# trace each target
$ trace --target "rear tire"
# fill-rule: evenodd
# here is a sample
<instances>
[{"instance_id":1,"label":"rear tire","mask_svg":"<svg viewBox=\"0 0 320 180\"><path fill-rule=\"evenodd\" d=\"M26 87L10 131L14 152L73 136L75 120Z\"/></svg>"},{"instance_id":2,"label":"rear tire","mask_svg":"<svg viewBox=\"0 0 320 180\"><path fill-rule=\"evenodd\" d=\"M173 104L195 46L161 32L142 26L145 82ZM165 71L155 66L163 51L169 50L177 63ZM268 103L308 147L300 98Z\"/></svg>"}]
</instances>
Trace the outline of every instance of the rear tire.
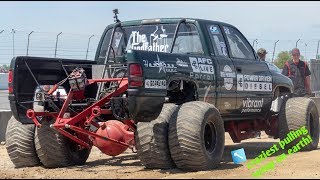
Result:
<instances>
[{"instance_id":1,"label":"rear tire","mask_svg":"<svg viewBox=\"0 0 320 180\"><path fill-rule=\"evenodd\" d=\"M204 102L196 101L184 103L177 113L177 118L169 122L169 144L171 156L178 168L185 170L197 171L202 170L207 170L215 168L219 165L223 155L225 143L225 138L224 123L218 110L212 105Z\"/></svg>"},{"instance_id":2,"label":"rear tire","mask_svg":"<svg viewBox=\"0 0 320 180\"><path fill-rule=\"evenodd\" d=\"M59 133L54 128L50 128L50 124L54 124L54 119L49 121L45 119L41 122L42 128L37 128L35 132L35 145L38 156L44 167L49 168L54 168L70 166L75 165L84 165L90 153L91 149L86 149L78 150L76 143Z\"/></svg>"},{"instance_id":3,"label":"rear tire","mask_svg":"<svg viewBox=\"0 0 320 180\"><path fill-rule=\"evenodd\" d=\"M137 130L135 134L137 153L139 158L141 162L145 167L150 169L155 168L166 169L176 167L171 157L168 142L168 122L171 121L173 113L177 110L178 105L172 104L167 103L163 105L163 108L158 118L150 122L141 122L137 123Z\"/></svg>"},{"instance_id":4,"label":"rear tire","mask_svg":"<svg viewBox=\"0 0 320 180\"><path fill-rule=\"evenodd\" d=\"M284 140L287 136L290 131L294 131L299 129L304 125L308 131L307 135L302 135L287 145L286 144L286 148L290 148L298 143L303 137L307 137L308 134L311 136L312 142L306 146L302 148L302 150L309 151L317 149L319 141L319 116L317 108L315 102L311 99L303 97L296 97L288 99L281 108L279 115L279 134L280 140Z\"/></svg>"},{"instance_id":5,"label":"rear tire","mask_svg":"<svg viewBox=\"0 0 320 180\"><path fill-rule=\"evenodd\" d=\"M41 164L35 150L34 137L35 125L33 124L23 124L17 120L12 116L8 123L6 131L6 148L9 156L11 160L16 168L27 167L37 166Z\"/></svg>"}]
</instances>

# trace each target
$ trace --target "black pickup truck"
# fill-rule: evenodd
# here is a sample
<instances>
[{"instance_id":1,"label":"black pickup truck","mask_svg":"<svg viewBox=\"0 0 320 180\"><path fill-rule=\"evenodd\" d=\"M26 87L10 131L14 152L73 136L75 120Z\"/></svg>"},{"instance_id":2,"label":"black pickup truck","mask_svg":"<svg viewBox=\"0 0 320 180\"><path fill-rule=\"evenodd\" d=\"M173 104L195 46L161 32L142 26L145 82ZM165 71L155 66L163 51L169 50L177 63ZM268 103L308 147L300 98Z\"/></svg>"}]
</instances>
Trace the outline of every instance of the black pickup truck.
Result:
<instances>
[{"instance_id":1,"label":"black pickup truck","mask_svg":"<svg viewBox=\"0 0 320 180\"><path fill-rule=\"evenodd\" d=\"M287 133L304 125L307 126L313 141L306 149L311 150L316 148L319 140L319 116L314 102L307 98L295 98L291 97L293 89L292 81L281 74L273 64L259 60L253 48L241 32L235 27L229 24L216 21L188 18L162 18L119 22L106 27L99 44L94 61L31 57L16 57L12 60L9 84L9 98L12 111L15 118L24 124L33 123L26 115L26 109L32 108L32 104L21 104L20 102L32 100L37 83L34 79L40 84L55 84L66 77L67 72L71 72L74 67L83 65L88 78L92 78L92 69L86 66L99 64L120 65L127 67L128 84L127 97L129 115L136 123L135 139L138 155L142 163L149 168L168 168L176 166L182 169L191 170L203 170L214 168L219 164L224 151L225 131L229 133L234 142L255 137L256 133L264 131L271 136L282 139L286 138ZM91 86L86 89L86 97L95 98L98 90L98 86ZM71 87L65 86L67 93Z\"/></svg>"}]
</instances>

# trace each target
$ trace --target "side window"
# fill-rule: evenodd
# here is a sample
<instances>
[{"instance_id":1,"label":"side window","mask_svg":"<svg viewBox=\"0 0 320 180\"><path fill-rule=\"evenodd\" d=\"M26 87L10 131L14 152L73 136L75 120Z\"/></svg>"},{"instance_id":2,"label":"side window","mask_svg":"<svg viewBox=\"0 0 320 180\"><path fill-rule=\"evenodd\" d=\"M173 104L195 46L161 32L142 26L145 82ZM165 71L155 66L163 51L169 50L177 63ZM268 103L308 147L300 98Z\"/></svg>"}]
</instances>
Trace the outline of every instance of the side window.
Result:
<instances>
[{"instance_id":1,"label":"side window","mask_svg":"<svg viewBox=\"0 0 320 180\"><path fill-rule=\"evenodd\" d=\"M251 49L249 44L246 40L240 33L239 31L232 27L229 27L223 26L224 31L226 34L232 56L236 58L249 59L255 59L255 57Z\"/></svg>"},{"instance_id":2,"label":"side window","mask_svg":"<svg viewBox=\"0 0 320 180\"><path fill-rule=\"evenodd\" d=\"M223 36L219 27L220 26L214 25L207 25L207 29L209 33L209 34L212 44L214 50L214 54L217 56L221 56L228 57L228 55L225 41L224 40Z\"/></svg>"},{"instance_id":3,"label":"side window","mask_svg":"<svg viewBox=\"0 0 320 180\"><path fill-rule=\"evenodd\" d=\"M204 53L200 39L199 34L196 28L193 24L181 24L177 37L175 44L174 43L173 53L185 53L200 54L204 54ZM173 37L170 42L170 44L172 43L173 39Z\"/></svg>"},{"instance_id":4,"label":"side window","mask_svg":"<svg viewBox=\"0 0 320 180\"><path fill-rule=\"evenodd\" d=\"M98 64L102 64L103 63L105 58L106 58L107 48L108 50L109 41L112 31L112 29L109 29L105 35L104 39L101 46L99 53L98 62Z\"/></svg>"}]
</instances>

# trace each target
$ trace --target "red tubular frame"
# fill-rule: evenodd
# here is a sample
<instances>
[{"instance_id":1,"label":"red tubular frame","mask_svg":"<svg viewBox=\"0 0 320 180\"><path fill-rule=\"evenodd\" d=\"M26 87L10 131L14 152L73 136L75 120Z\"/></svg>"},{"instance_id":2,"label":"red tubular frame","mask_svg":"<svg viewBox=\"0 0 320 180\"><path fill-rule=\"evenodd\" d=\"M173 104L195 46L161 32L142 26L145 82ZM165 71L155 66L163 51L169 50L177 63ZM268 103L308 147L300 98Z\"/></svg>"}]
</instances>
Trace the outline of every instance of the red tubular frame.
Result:
<instances>
[{"instance_id":1,"label":"red tubular frame","mask_svg":"<svg viewBox=\"0 0 320 180\"><path fill-rule=\"evenodd\" d=\"M41 127L41 125L35 116L50 116L56 118L55 122L52 126L59 132L77 143L82 146L89 149L92 145L75 136L66 131L65 128L70 129L74 131L88 136L89 137L101 138L105 140L113 142L126 147L132 148L132 145L109 138L101 136L93 132L87 130L80 127L76 126L76 124L83 123L83 125L87 126L91 124L98 128L99 124L91 120L99 114L112 114L112 111L105 109L101 109L101 105L102 106L109 102L113 97L118 96L126 92L128 87L128 78L111 78L107 79L88 79L89 84L100 82L111 82L118 81L120 84L117 90L109 94L96 102L78 114L71 118L64 118L64 115L66 112L70 102L73 98L74 92L70 90L64 103L60 111L61 112L34 112L34 110L30 109L27 112L27 117L31 118L37 127ZM126 124L131 128L135 128L132 120L128 119L128 120L121 121ZM99 110L98 114L93 114L93 109Z\"/></svg>"}]
</instances>

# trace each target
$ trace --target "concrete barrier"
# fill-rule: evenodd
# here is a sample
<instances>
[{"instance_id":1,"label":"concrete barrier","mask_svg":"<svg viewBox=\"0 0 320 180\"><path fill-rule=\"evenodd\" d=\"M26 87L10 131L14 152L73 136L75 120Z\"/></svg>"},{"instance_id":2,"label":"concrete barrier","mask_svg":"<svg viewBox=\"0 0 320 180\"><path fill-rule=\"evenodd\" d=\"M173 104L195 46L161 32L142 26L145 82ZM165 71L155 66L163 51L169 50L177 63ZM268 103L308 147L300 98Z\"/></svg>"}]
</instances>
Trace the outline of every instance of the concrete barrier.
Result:
<instances>
[{"instance_id":1,"label":"concrete barrier","mask_svg":"<svg viewBox=\"0 0 320 180\"><path fill-rule=\"evenodd\" d=\"M0 73L0 90L7 90L8 88L8 73Z\"/></svg>"},{"instance_id":2,"label":"concrete barrier","mask_svg":"<svg viewBox=\"0 0 320 180\"><path fill-rule=\"evenodd\" d=\"M0 142L5 141L5 137L7 125L10 118L11 118L12 114L11 110L1 110L0 113Z\"/></svg>"}]
</instances>

